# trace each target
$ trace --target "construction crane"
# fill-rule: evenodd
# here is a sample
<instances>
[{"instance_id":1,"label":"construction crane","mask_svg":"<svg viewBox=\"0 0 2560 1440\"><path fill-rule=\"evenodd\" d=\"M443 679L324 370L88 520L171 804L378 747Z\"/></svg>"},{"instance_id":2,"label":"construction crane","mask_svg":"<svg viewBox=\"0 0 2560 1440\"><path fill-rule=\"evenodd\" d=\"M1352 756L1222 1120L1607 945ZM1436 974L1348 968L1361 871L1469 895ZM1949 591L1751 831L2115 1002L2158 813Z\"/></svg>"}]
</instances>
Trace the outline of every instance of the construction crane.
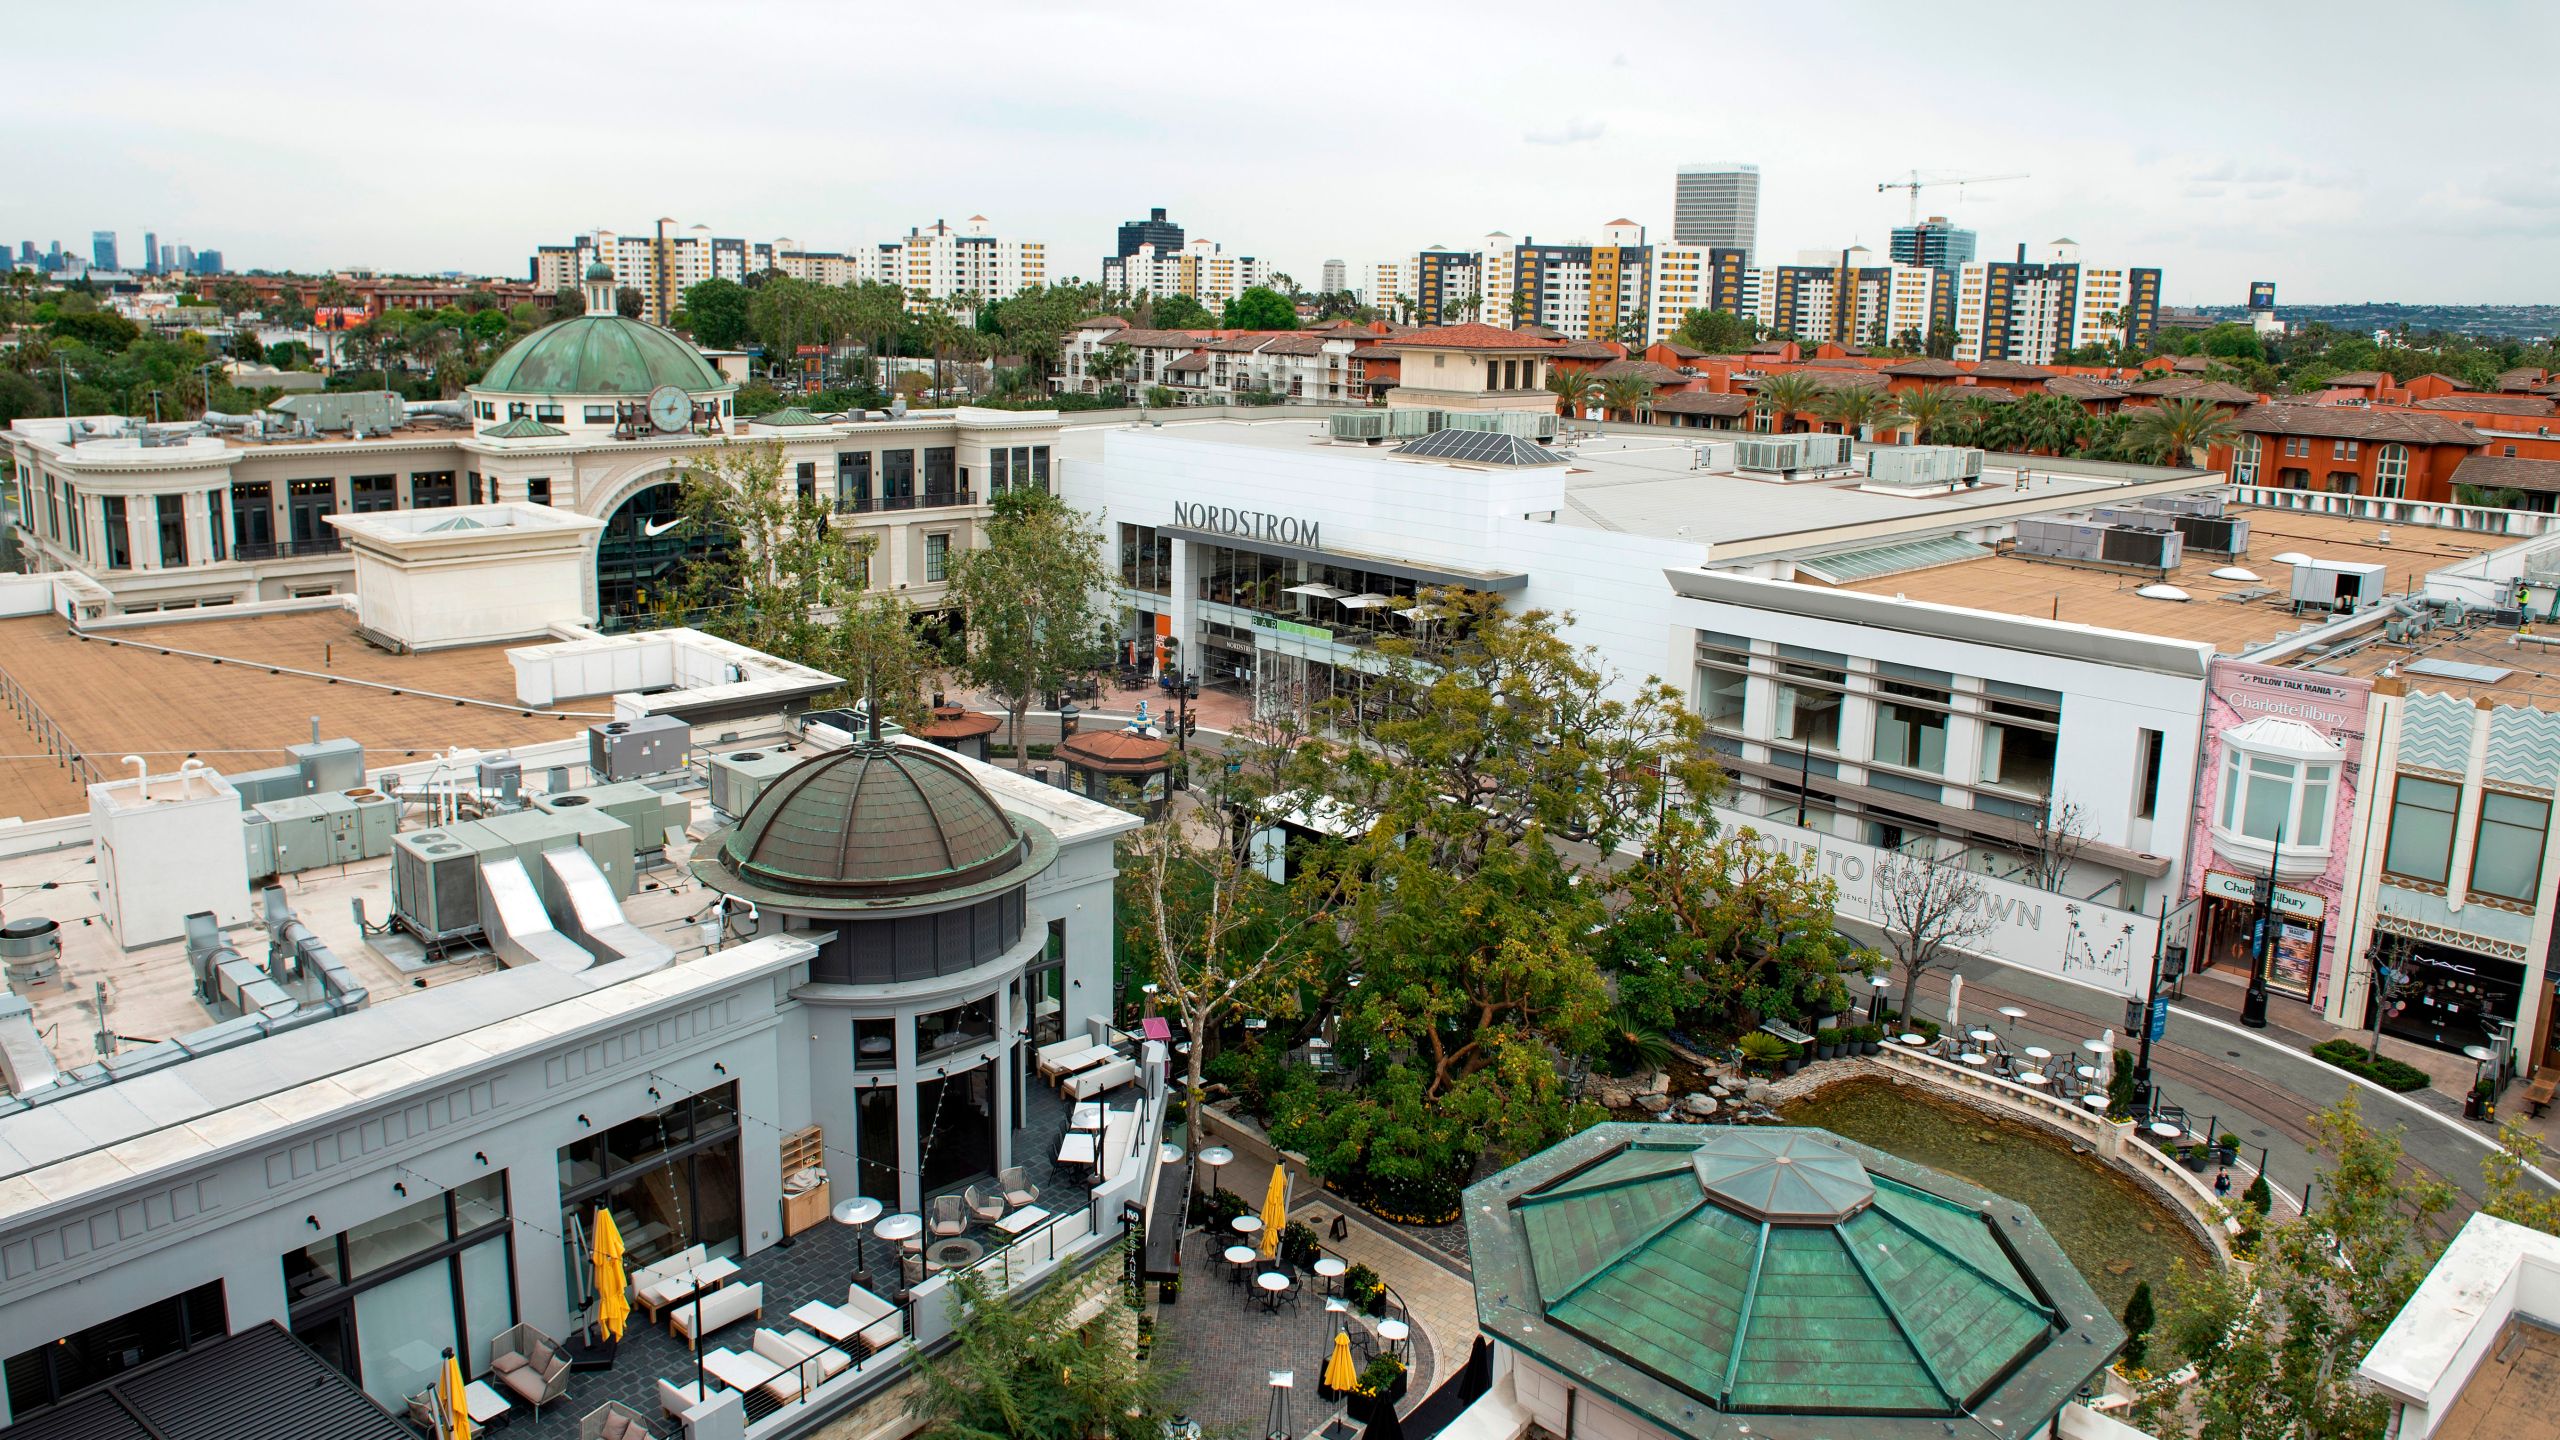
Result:
<instances>
[{"instance_id":1,"label":"construction crane","mask_svg":"<svg viewBox=\"0 0 2560 1440\"><path fill-rule=\"evenodd\" d=\"M1876 188L1878 193L1899 189L1905 191L1909 200L1908 224L1916 225L1918 220L1918 196L1923 189L1953 186L1959 189L1967 185L2026 179L2031 177L2024 173L1972 176L1927 175L1915 169L1904 178L1879 183Z\"/></svg>"}]
</instances>

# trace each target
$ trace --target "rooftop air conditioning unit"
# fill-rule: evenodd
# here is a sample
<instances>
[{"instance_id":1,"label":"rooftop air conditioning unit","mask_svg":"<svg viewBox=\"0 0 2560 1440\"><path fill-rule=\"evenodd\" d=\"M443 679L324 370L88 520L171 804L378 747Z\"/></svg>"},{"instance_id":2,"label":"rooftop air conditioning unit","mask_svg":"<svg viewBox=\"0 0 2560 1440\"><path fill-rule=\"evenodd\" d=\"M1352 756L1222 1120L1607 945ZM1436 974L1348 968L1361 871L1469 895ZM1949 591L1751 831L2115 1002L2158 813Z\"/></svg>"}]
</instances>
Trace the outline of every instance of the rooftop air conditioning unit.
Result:
<instances>
[{"instance_id":1,"label":"rooftop air conditioning unit","mask_svg":"<svg viewBox=\"0 0 2560 1440\"><path fill-rule=\"evenodd\" d=\"M2180 514L2174 517L2176 528L2188 547L2204 552L2229 556L2246 555L2248 547L2249 519L2239 515L2216 515Z\"/></svg>"},{"instance_id":2,"label":"rooftop air conditioning unit","mask_svg":"<svg viewBox=\"0 0 2560 1440\"><path fill-rule=\"evenodd\" d=\"M706 766L712 808L733 820L744 816L775 778L808 758L807 754L750 749L709 757Z\"/></svg>"},{"instance_id":3,"label":"rooftop air conditioning unit","mask_svg":"<svg viewBox=\"0 0 2560 1440\"><path fill-rule=\"evenodd\" d=\"M688 763L692 726L673 716L645 716L634 719L601 722L589 728L590 752L589 765L597 780L607 782L638 779L682 768Z\"/></svg>"},{"instance_id":4,"label":"rooftop air conditioning unit","mask_svg":"<svg viewBox=\"0 0 2560 1440\"><path fill-rule=\"evenodd\" d=\"M2101 539L2101 557L2104 562L2165 571L2176 568L2182 561L2183 538L2173 530L2137 529L2125 526L2107 526Z\"/></svg>"},{"instance_id":5,"label":"rooftop air conditioning unit","mask_svg":"<svg viewBox=\"0 0 2560 1440\"><path fill-rule=\"evenodd\" d=\"M398 834L393 839L394 866L392 907L395 923L434 946L481 930L477 889L478 847L452 830L428 830Z\"/></svg>"}]
</instances>

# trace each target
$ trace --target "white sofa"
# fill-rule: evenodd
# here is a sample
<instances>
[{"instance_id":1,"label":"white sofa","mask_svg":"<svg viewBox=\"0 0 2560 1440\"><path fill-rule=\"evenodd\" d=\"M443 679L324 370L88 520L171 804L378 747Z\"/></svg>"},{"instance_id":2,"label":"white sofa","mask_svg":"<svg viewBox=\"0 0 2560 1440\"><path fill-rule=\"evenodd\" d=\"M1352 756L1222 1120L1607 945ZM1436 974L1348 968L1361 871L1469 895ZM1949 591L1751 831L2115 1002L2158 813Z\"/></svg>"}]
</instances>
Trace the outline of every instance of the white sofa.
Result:
<instances>
[{"instance_id":1,"label":"white sofa","mask_svg":"<svg viewBox=\"0 0 2560 1440\"><path fill-rule=\"evenodd\" d=\"M801 1330L783 1333L761 1327L754 1333L753 1352L784 1368L783 1373L760 1388L774 1399L787 1402L799 1397L804 1385L815 1386L849 1369L853 1361L848 1354Z\"/></svg>"},{"instance_id":2,"label":"white sofa","mask_svg":"<svg viewBox=\"0 0 2560 1440\"><path fill-rule=\"evenodd\" d=\"M705 1246L696 1244L630 1274L631 1293L642 1309L653 1315L673 1300L691 1291L681 1278L694 1268L707 1262L709 1257Z\"/></svg>"},{"instance_id":3,"label":"white sofa","mask_svg":"<svg viewBox=\"0 0 2560 1440\"><path fill-rule=\"evenodd\" d=\"M686 1341L689 1349L698 1349L701 1339L751 1316L761 1318L764 1307L762 1283L726 1286L702 1294L698 1300L689 1299L669 1312L670 1331Z\"/></svg>"},{"instance_id":4,"label":"white sofa","mask_svg":"<svg viewBox=\"0 0 2560 1440\"><path fill-rule=\"evenodd\" d=\"M1139 1073L1133 1061L1124 1058L1069 1076L1065 1082L1065 1092L1073 1101L1084 1101L1134 1081Z\"/></svg>"},{"instance_id":5,"label":"white sofa","mask_svg":"<svg viewBox=\"0 0 2560 1440\"><path fill-rule=\"evenodd\" d=\"M1070 1056L1077 1055L1094 1044L1084 1036L1070 1036L1063 1039L1038 1047L1034 1056L1038 1072L1045 1076L1053 1073L1054 1065Z\"/></svg>"},{"instance_id":6,"label":"white sofa","mask_svg":"<svg viewBox=\"0 0 2560 1440\"><path fill-rule=\"evenodd\" d=\"M899 1307L861 1287L849 1287L843 1310L852 1312L866 1323L857 1336L859 1342L875 1353L904 1336L904 1316Z\"/></svg>"},{"instance_id":7,"label":"white sofa","mask_svg":"<svg viewBox=\"0 0 2560 1440\"><path fill-rule=\"evenodd\" d=\"M660 1377L656 1383L661 1407L667 1415L681 1419L704 1402L700 1387L690 1381L679 1385Z\"/></svg>"}]
</instances>

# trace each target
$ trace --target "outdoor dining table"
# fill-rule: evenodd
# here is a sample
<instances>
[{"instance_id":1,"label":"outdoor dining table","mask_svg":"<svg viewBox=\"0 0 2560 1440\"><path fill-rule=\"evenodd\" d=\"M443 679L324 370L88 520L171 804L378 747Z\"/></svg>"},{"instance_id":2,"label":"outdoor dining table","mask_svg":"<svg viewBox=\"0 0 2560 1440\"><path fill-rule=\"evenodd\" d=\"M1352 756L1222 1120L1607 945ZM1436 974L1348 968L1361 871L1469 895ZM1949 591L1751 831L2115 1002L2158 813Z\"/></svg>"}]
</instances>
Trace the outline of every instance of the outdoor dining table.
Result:
<instances>
[{"instance_id":1,"label":"outdoor dining table","mask_svg":"<svg viewBox=\"0 0 2560 1440\"><path fill-rule=\"evenodd\" d=\"M1988 1057L1982 1053L1974 1052L1965 1052L1959 1057L1962 1063L1970 1067L1981 1067L1988 1064Z\"/></svg>"},{"instance_id":2,"label":"outdoor dining table","mask_svg":"<svg viewBox=\"0 0 2560 1440\"><path fill-rule=\"evenodd\" d=\"M1898 1037L1902 1044L1916 1048L1924 1047L1927 1041L1922 1034L1906 1032Z\"/></svg>"},{"instance_id":3,"label":"outdoor dining table","mask_svg":"<svg viewBox=\"0 0 2560 1440\"><path fill-rule=\"evenodd\" d=\"M2108 1098L2104 1093L2092 1092L2083 1095L2081 1099L2082 1103L2090 1108L2103 1111L2108 1102Z\"/></svg>"},{"instance_id":4,"label":"outdoor dining table","mask_svg":"<svg viewBox=\"0 0 2560 1440\"><path fill-rule=\"evenodd\" d=\"M994 1222L995 1228L1010 1236L1019 1236L1040 1222L1049 1218L1051 1212L1039 1205L1026 1205L1016 1209Z\"/></svg>"},{"instance_id":5,"label":"outdoor dining table","mask_svg":"<svg viewBox=\"0 0 2560 1440\"><path fill-rule=\"evenodd\" d=\"M702 1368L724 1383L741 1392L749 1392L783 1374L783 1367L757 1352L739 1352L723 1347L702 1356Z\"/></svg>"},{"instance_id":6,"label":"outdoor dining table","mask_svg":"<svg viewBox=\"0 0 2560 1440\"><path fill-rule=\"evenodd\" d=\"M1318 1258L1313 1265L1314 1273L1326 1281L1328 1290L1336 1288L1337 1283L1347 1272L1347 1264L1336 1256L1326 1255Z\"/></svg>"},{"instance_id":7,"label":"outdoor dining table","mask_svg":"<svg viewBox=\"0 0 2560 1440\"><path fill-rule=\"evenodd\" d=\"M2023 1008L2013 1005L1998 1006L1998 1013L2012 1022L2014 1027L2014 1022L2025 1017L2027 1013Z\"/></svg>"},{"instance_id":8,"label":"outdoor dining table","mask_svg":"<svg viewBox=\"0 0 2560 1440\"><path fill-rule=\"evenodd\" d=\"M1265 1308L1276 1310L1281 1297L1289 1288L1291 1283L1288 1276L1274 1272L1265 1272L1256 1276L1254 1283L1262 1293Z\"/></svg>"},{"instance_id":9,"label":"outdoor dining table","mask_svg":"<svg viewBox=\"0 0 2560 1440\"><path fill-rule=\"evenodd\" d=\"M1985 1045L1996 1044L1999 1038L1995 1032L1986 1028L1977 1028L1968 1032L1968 1038Z\"/></svg>"},{"instance_id":10,"label":"outdoor dining table","mask_svg":"<svg viewBox=\"0 0 2560 1440\"><path fill-rule=\"evenodd\" d=\"M1090 1166L1096 1162L1096 1135L1087 1131L1072 1131L1061 1137L1056 1161L1061 1165Z\"/></svg>"},{"instance_id":11,"label":"outdoor dining table","mask_svg":"<svg viewBox=\"0 0 2560 1440\"><path fill-rule=\"evenodd\" d=\"M1389 1318L1380 1321L1377 1327L1377 1334L1380 1340L1386 1342L1397 1354L1402 1355L1409 1334L1409 1325L1401 1319Z\"/></svg>"},{"instance_id":12,"label":"outdoor dining table","mask_svg":"<svg viewBox=\"0 0 2560 1440\"><path fill-rule=\"evenodd\" d=\"M2047 1076L2040 1071L2034 1070L2025 1070L2017 1073L2014 1078L2020 1083L2032 1086L2041 1087L2047 1083Z\"/></svg>"},{"instance_id":13,"label":"outdoor dining table","mask_svg":"<svg viewBox=\"0 0 2560 1440\"><path fill-rule=\"evenodd\" d=\"M484 1427L505 1414L512 1408L512 1401L504 1394L484 1381L474 1380L464 1387L465 1411L475 1427Z\"/></svg>"},{"instance_id":14,"label":"outdoor dining table","mask_svg":"<svg viewBox=\"0 0 2560 1440\"><path fill-rule=\"evenodd\" d=\"M2052 1052L2041 1046L2031 1045L2024 1047L2023 1052L2028 1058L2039 1063L2050 1060L2052 1056Z\"/></svg>"},{"instance_id":15,"label":"outdoor dining table","mask_svg":"<svg viewBox=\"0 0 2560 1440\"><path fill-rule=\"evenodd\" d=\"M1259 1216L1251 1213L1245 1213L1233 1217L1230 1222L1231 1228L1241 1234L1250 1236L1258 1233L1262 1227L1262 1221Z\"/></svg>"},{"instance_id":16,"label":"outdoor dining table","mask_svg":"<svg viewBox=\"0 0 2560 1440\"><path fill-rule=\"evenodd\" d=\"M1103 1128L1104 1116L1104 1105L1098 1101L1079 1101L1073 1106L1069 1128L1074 1131L1098 1131Z\"/></svg>"},{"instance_id":17,"label":"outdoor dining table","mask_svg":"<svg viewBox=\"0 0 2560 1440\"><path fill-rule=\"evenodd\" d=\"M2153 1121L2148 1126L2149 1132L2156 1138L2162 1140L2175 1140L2181 1137L2183 1132L2179 1126L2163 1121Z\"/></svg>"}]
</instances>

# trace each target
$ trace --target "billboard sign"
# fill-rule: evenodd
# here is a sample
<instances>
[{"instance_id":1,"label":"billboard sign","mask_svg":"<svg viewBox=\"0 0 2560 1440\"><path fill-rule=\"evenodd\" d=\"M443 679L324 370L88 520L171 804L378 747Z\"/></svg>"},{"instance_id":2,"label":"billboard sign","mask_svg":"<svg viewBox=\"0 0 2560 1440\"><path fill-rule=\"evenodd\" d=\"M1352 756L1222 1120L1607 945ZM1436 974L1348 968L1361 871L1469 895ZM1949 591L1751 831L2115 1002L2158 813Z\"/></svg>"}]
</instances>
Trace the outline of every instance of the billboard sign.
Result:
<instances>
[{"instance_id":1,"label":"billboard sign","mask_svg":"<svg viewBox=\"0 0 2560 1440\"><path fill-rule=\"evenodd\" d=\"M2071 981L2120 996L2138 997L2147 992L2151 964L2159 938L2159 919L1976 872L1983 911L1990 917L1991 929L1966 949L1982 958ZM1912 856L1716 806L1716 821L1728 831L1750 830L1769 848L1810 861L1813 872L1838 884L1835 914L1881 928L1891 928L1885 886L1896 869L1918 863Z\"/></svg>"}]
</instances>

